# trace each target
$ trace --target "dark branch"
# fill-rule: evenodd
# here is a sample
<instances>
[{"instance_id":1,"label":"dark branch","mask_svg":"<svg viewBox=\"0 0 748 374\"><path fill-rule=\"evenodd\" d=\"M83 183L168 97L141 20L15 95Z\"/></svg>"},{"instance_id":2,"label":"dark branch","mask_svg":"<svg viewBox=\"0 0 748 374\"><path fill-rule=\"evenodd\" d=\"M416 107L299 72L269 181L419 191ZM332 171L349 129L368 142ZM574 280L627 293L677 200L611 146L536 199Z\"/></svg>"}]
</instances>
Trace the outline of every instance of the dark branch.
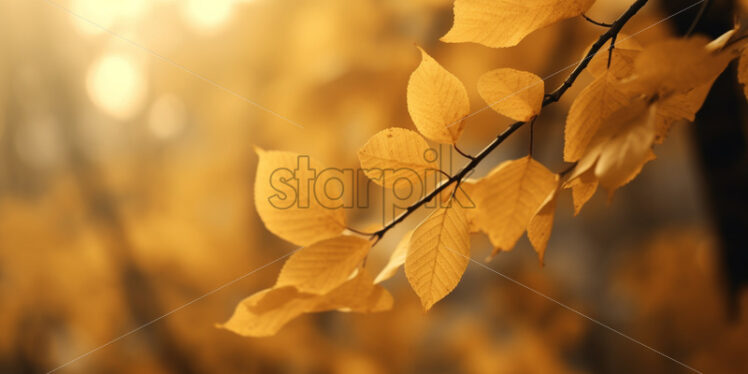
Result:
<instances>
[{"instance_id":1,"label":"dark branch","mask_svg":"<svg viewBox=\"0 0 748 374\"><path fill-rule=\"evenodd\" d=\"M471 159L469 163L456 174L442 183L427 195L409 207L392 221L372 235L378 239L384 236L388 231L401 222L422 206L432 200L453 183L458 183L473 170L495 149L506 139L527 122L515 122L500 134L478 154ZM597 54L607 41L617 36L625 24L646 4L649 0L636 0L611 26L608 31L601 35L588 52L586 56L582 59L562 85L544 98L542 106L545 107L558 101L573 84L581 73L588 65L591 59Z\"/></svg>"}]
</instances>

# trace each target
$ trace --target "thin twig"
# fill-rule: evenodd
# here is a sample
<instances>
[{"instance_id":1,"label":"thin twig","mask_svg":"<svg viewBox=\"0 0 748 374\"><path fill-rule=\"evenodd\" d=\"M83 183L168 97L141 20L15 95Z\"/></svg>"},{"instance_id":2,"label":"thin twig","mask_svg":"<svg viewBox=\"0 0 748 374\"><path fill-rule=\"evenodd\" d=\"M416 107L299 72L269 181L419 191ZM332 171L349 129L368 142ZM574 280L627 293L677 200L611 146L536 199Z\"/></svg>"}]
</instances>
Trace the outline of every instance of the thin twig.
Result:
<instances>
[{"instance_id":1,"label":"thin twig","mask_svg":"<svg viewBox=\"0 0 748 374\"><path fill-rule=\"evenodd\" d=\"M474 159L474 157L464 152L455 144L453 144L453 148L462 156L470 160Z\"/></svg>"},{"instance_id":2,"label":"thin twig","mask_svg":"<svg viewBox=\"0 0 748 374\"><path fill-rule=\"evenodd\" d=\"M534 133L534 127L537 117L535 117L531 120L529 130L529 156L532 157L533 155Z\"/></svg>"},{"instance_id":3,"label":"thin twig","mask_svg":"<svg viewBox=\"0 0 748 374\"><path fill-rule=\"evenodd\" d=\"M381 229L372 235L378 240L391 229L404 220L423 205L431 201L451 184L462 181L465 176L473 170L495 149L512 134L527 122L515 122L502 132L457 173L449 179L438 186L428 194L412 205ZM592 46L586 55L562 84L551 93L545 96L542 105L544 107L557 102L572 85L588 65L592 57L597 54L606 42L618 34L622 28L643 6L647 4L648 0L636 0L611 26Z\"/></svg>"},{"instance_id":4,"label":"thin twig","mask_svg":"<svg viewBox=\"0 0 748 374\"><path fill-rule=\"evenodd\" d=\"M582 16L585 20L595 25L603 27L611 27L614 25L612 24L606 23L597 21L593 19L592 19L585 14L583 12Z\"/></svg>"}]
</instances>

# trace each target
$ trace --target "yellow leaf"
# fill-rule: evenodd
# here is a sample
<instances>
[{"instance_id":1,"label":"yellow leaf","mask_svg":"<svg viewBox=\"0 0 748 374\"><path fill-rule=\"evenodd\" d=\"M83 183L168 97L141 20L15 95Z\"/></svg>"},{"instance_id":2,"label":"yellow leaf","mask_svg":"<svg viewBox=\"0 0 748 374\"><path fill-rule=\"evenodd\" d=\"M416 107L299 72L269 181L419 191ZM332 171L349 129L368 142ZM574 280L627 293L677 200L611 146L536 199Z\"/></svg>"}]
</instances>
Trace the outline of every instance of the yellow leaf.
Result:
<instances>
[{"instance_id":1,"label":"yellow leaf","mask_svg":"<svg viewBox=\"0 0 748 374\"><path fill-rule=\"evenodd\" d=\"M435 303L451 292L457 285L469 262L470 249L468 223L463 209L456 201L451 204L438 209L419 225L412 235L405 263L405 272L410 285L419 297L424 308L428 310Z\"/></svg>"},{"instance_id":2,"label":"yellow leaf","mask_svg":"<svg viewBox=\"0 0 748 374\"><path fill-rule=\"evenodd\" d=\"M261 291L245 299L239 303L230 319L219 327L244 336L259 337L275 335L286 323L303 314L323 311L336 310L366 313L373 313L391 309L393 302L392 296L383 287L373 284L370 276L360 268L357 273L331 292L325 295L316 295L299 292L294 286L276 287Z\"/></svg>"},{"instance_id":3,"label":"yellow leaf","mask_svg":"<svg viewBox=\"0 0 748 374\"><path fill-rule=\"evenodd\" d=\"M470 109L468 96L465 87L457 78L446 70L424 51L420 48L422 55L422 62L411 75L408 83L407 94L407 105L410 116L418 130L427 138L439 143L454 144L459 138L464 128L463 119L469 113Z\"/></svg>"},{"instance_id":4,"label":"yellow leaf","mask_svg":"<svg viewBox=\"0 0 748 374\"><path fill-rule=\"evenodd\" d=\"M371 244L368 240L353 236L340 236L334 238L321 241L299 250L290 257L283 266L276 283L276 287L294 286L301 292L317 294L325 294L345 282L361 263L369 251Z\"/></svg>"},{"instance_id":5,"label":"yellow leaf","mask_svg":"<svg viewBox=\"0 0 748 374\"><path fill-rule=\"evenodd\" d=\"M679 120L694 121L695 115L701 107L709 93L714 80L713 80L684 93L676 93L657 101L657 115L655 127L655 144L661 144L666 137L672 124Z\"/></svg>"},{"instance_id":6,"label":"yellow leaf","mask_svg":"<svg viewBox=\"0 0 748 374\"><path fill-rule=\"evenodd\" d=\"M578 95L574 101L567 116L565 129L564 160L568 162L578 161L584 154L603 121L607 119L611 114L627 105L629 101L628 96L618 89L616 79L610 74L606 73L597 78Z\"/></svg>"},{"instance_id":7,"label":"yellow leaf","mask_svg":"<svg viewBox=\"0 0 748 374\"><path fill-rule=\"evenodd\" d=\"M501 114L517 121L528 121L540 113L544 96L544 83L541 78L531 73L508 68L503 68L490 71L480 77L477 86L480 95L492 109Z\"/></svg>"},{"instance_id":8,"label":"yellow leaf","mask_svg":"<svg viewBox=\"0 0 748 374\"><path fill-rule=\"evenodd\" d=\"M325 169L323 164L306 156L290 152L268 151L256 148L259 159L255 181L255 206L260 217L268 230L284 239L301 246L339 235L345 227L345 214L342 208L342 199L331 199L336 193L315 193L316 187L324 186L327 179L319 173ZM316 183L309 183L316 178ZM336 186L335 182L327 184Z\"/></svg>"},{"instance_id":9,"label":"yellow leaf","mask_svg":"<svg viewBox=\"0 0 748 374\"><path fill-rule=\"evenodd\" d=\"M609 72L615 79L620 80L631 75L634 68L634 61L639 54L642 48L634 39L623 34L619 34L618 39L611 55L608 50L610 42L607 43L592 57L586 70L596 78L597 78ZM610 58L610 66L607 65Z\"/></svg>"},{"instance_id":10,"label":"yellow leaf","mask_svg":"<svg viewBox=\"0 0 748 374\"><path fill-rule=\"evenodd\" d=\"M582 208L586 203L593 196L597 189L599 182L595 176L593 170L589 169L581 174L575 179L569 181L564 187L572 189L572 195L574 210L574 214L578 215Z\"/></svg>"},{"instance_id":11,"label":"yellow leaf","mask_svg":"<svg viewBox=\"0 0 748 374\"><path fill-rule=\"evenodd\" d=\"M556 175L541 164L528 156L523 158L502 163L489 174L475 185L471 195L477 206L475 218L478 226L483 231L487 233L496 250L508 250L512 248L525 230L531 218L547 197L557 187Z\"/></svg>"},{"instance_id":12,"label":"yellow leaf","mask_svg":"<svg viewBox=\"0 0 748 374\"><path fill-rule=\"evenodd\" d=\"M708 40L701 37L696 37L689 39L669 39L646 46L642 52L636 57L632 79L626 81L626 89L632 92L641 93L649 96L656 95L662 97L678 92L687 92L706 83L715 79L725 68L733 56L728 53L713 53L706 48Z\"/></svg>"},{"instance_id":13,"label":"yellow leaf","mask_svg":"<svg viewBox=\"0 0 748 374\"><path fill-rule=\"evenodd\" d=\"M477 210L473 198L473 192L478 180L476 179L467 179L460 182L460 187L464 194L457 193L455 196L456 201L461 202L463 207L466 207L465 214L469 224L469 233L476 233L480 231L480 229L477 224L476 219Z\"/></svg>"},{"instance_id":14,"label":"yellow leaf","mask_svg":"<svg viewBox=\"0 0 748 374\"><path fill-rule=\"evenodd\" d=\"M230 319L219 327L243 336L259 337L275 335L286 323L305 313L318 302L316 296L302 294L292 287L282 287L263 290L243 300L239 303Z\"/></svg>"},{"instance_id":15,"label":"yellow leaf","mask_svg":"<svg viewBox=\"0 0 748 374\"><path fill-rule=\"evenodd\" d=\"M550 235L552 230L556 205L556 199L558 192L559 178L556 174L556 187L548 195L534 214L527 228L527 232L528 238L539 256L540 263L544 263L544 255Z\"/></svg>"},{"instance_id":16,"label":"yellow leaf","mask_svg":"<svg viewBox=\"0 0 748 374\"><path fill-rule=\"evenodd\" d=\"M641 170L644 164L654 158L651 149L654 142L657 105L649 105L646 101L638 100L630 105L617 111L609 117L590 143L588 150L578 163L568 178L567 186L574 186L573 181L591 172L599 183L608 190L610 198L616 189L631 181ZM577 211L594 192L596 185L590 181L590 175L586 175L587 180L583 182L585 189L580 192L581 203L577 204Z\"/></svg>"},{"instance_id":17,"label":"yellow leaf","mask_svg":"<svg viewBox=\"0 0 748 374\"><path fill-rule=\"evenodd\" d=\"M427 177L427 171L439 169L435 162L435 155L429 154L431 149L426 141L416 132L400 128L389 128L374 135L358 152L359 159L365 174L376 183L387 188L392 188L398 180L409 180L415 192L422 189ZM399 181L398 186L403 183Z\"/></svg>"},{"instance_id":18,"label":"yellow leaf","mask_svg":"<svg viewBox=\"0 0 748 374\"><path fill-rule=\"evenodd\" d=\"M532 32L567 18L578 16L591 7L595 0L528 0L524 1L508 0L456 0L454 4L454 24L447 34L442 37L442 41L451 43L464 42L473 42L496 48L516 46L521 40Z\"/></svg>"},{"instance_id":19,"label":"yellow leaf","mask_svg":"<svg viewBox=\"0 0 748 374\"><path fill-rule=\"evenodd\" d=\"M363 268L359 268L353 276L348 280L337 288L326 295L320 297L319 301L309 312L317 312L333 310L362 313L371 313L383 311L391 309L394 300L387 290L380 286L374 284L371 277Z\"/></svg>"},{"instance_id":20,"label":"yellow leaf","mask_svg":"<svg viewBox=\"0 0 748 374\"><path fill-rule=\"evenodd\" d=\"M413 232L414 231L409 231L400 241L392 253L388 262L375 278L374 283L378 284L394 276L399 268L404 264L410 246L410 242Z\"/></svg>"},{"instance_id":21,"label":"yellow leaf","mask_svg":"<svg viewBox=\"0 0 748 374\"><path fill-rule=\"evenodd\" d=\"M611 193L616 189L632 179L631 174L636 174L650 154L655 134L654 122L656 111L656 107L643 108L633 107L629 108L635 117L626 123L614 119L607 125L610 130L610 135L602 134L609 137L602 147L595 168L595 175L599 180L601 185Z\"/></svg>"}]
</instances>

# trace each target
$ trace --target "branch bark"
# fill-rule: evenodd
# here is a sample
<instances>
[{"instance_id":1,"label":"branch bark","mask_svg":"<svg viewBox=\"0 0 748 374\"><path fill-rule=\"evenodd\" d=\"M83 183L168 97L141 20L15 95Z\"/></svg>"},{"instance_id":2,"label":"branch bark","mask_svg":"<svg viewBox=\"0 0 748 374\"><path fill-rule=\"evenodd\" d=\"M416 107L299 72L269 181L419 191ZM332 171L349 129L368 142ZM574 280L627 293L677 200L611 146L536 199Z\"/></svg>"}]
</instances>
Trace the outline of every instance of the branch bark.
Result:
<instances>
[{"instance_id":1,"label":"branch bark","mask_svg":"<svg viewBox=\"0 0 748 374\"><path fill-rule=\"evenodd\" d=\"M379 241L388 231L401 222L422 206L432 200L448 187L453 184L458 184L473 170L495 149L506 139L527 122L515 122L500 134L456 174L441 184L424 197L409 207L402 213L381 229L371 235ZM590 61L602 48L608 40L613 40L620 32L623 27L643 6L647 4L648 0L636 0L611 26L605 33L601 34L585 56L570 74L560 87L546 95L541 106L545 107L558 101L573 84L579 76L587 67Z\"/></svg>"}]
</instances>

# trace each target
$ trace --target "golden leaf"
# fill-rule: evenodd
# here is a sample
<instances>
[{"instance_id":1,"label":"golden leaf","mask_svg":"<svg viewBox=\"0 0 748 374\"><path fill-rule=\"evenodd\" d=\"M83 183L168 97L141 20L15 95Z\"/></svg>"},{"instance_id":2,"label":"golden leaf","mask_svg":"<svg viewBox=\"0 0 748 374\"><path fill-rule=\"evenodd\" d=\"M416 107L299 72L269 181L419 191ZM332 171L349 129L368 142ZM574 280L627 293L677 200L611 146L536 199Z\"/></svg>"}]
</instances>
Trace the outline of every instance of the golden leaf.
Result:
<instances>
[{"instance_id":1,"label":"golden leaf","mask_svg":"<svg viewBox=\"0 0 748 374\"><path fill-rule=\"evenodd\" d=\"M410 246L410 242L413 232L414 231L409 231L400 241L392 253L388 262L375 278L374 283L378 284L394 276L399 268L404 264Z\"/></svg>"},{"instance_id":2,"label":"golden leaf","mask_svg":"<svg viewBox=\"0 0 748 374\"><path fill-rule=\"evenodd\" d=\"M477 206L475 218L478 226L483 231L487 233L496 250L508 250L512 248L525 230L534 213L538 210L546 198L557 187L556 175L541 164L529 157L504 162L476 184L471 195Z\"/></svg>"},{"instance_id":3,"label":"golden leaf","mask_svg":"<svg viewBox=\"0 0 748 374\"><path fill-rule=\"evenodd\" d=\"M438 167L434 161L427 153L431 149L426 141L416 132L400 128L390 128L382 131L373 136L358 152L359 159L365 174L376 183L387 188L392 188L397 181L402 179L409 180L415 190L419 190L426 179L428 170L435 171ZM392 173L385 173L386 169Z\"/></svg>"},{"instance_id":4,"label":"golden leaf","mask_svg":"<svg viewBox=\"0 0 748 374\"><path fill-rule=\"evenodd\" d=\"M353 276L347 281L337 288L321 298L312 311L316 312L334 310L349 312L366 313L371 313L383 311L391 309L393 303L393 299L390 293L382 287L373 283L372 277L363 268L359 268Z\"/></svg>"},{"instance_id":5,"label":"golden leaf","mask_svg":"<svg viewBox=\"0 0 748 374\"><path fill-rule=\"evenodd\" d=\"M641 170L644 164L654 157L651 148L654 142L657 105L650 105L642 100L637 100L631 105L617 111L609 117L593 139L586 154L579 161L577 165L568 178L567 186L573 186L572 181L587 173L592 172L601 185L607 189L611 198L616 189L630 182ZM591 185L589 174L587 176L585 193L581 197L589 198L594 191L595 186ZM586 199L579 204L578 211Z\"/></svg>"},{"instance_id":6,"label":"golden leaf","mask_svg":"<svg viewBox=\"0 0 748 374\"><path fill-rule=\"evenodd\" d=\"M596 78L608 73L610 73L615 79L620 80L631 75L634 68L634 61L641 51L642 48L634 39L623 34L619 34L614 48L612 54L608 50L610 42L607 43L592 57L586 70L588 72ZM610 66L608 63L610 58Z\"/></svg>"},{"instance_id":7,"label":"golden leaf","mask_svg":"<svg viewBox=\"0 0 748 374\"><path fill-rule=\"evenodd\" d=\"M582 208L586 203L593 196L597 189L599 182L595 176L593 170L589 169L575 178L564 185L564 188L572 188L572 195L574 210L574 214L578 215Z\"/></svg>"},{"instance_id":8,"label":"golden leaf","mask_svg":"<svg viewBox=\"0 0 748 374\"><path fill-rule=\"evenodd\" d=\"M241 301L228 321L218 327L231 331L242 336L261 337L274 335L286 324L293 319L305 313L317 303L317 297L313 295L306 295L299 292L293 287L283 287L263 290Z\"/></svg>"},{"instance_id":9,"label":"golden leaf","mask_svg":"<svg viewBox=\"0 0 748 374\"><path fill-rule=\"evenodd\" d=\"M477 86L480 95L492 109L505 116L518 121L528 121L540 113L544 96L544 83L541 78L531 73L508 68L503 68L490 71L480 77Z\"/></svg>"},{"instance_id":10,"label":"golden leaf","mask_svg":"<svg viewBox=\"0 0 748 374\"><path fill-rule=\"evenodd\" d=\"M612 75L606 73L597 78L578 95L574 101L567 116L565 129L564 160L568 162L573 162L579 160L585 152L590 142L597 132L603 120L607 119L612 113L626 105L629 101L628 97L616 87L617 83Z\"/></svg>"},{"instance_id":11,"label":"golden leaf","mask_svg":"<svg viewBox=\"0 0 748 374\"><path fill-rule=\"evenodd\" d=\"M316 295L299 292L294 286L276 287L261 291L245 299L238 304L233 314L227 322L217 326L244 336L259 337L275 335L286 323L303 314L333 310L366 313L373 313L391 309L393 302L392 297L387 290L380 286L373 284L370 276L362 269L358 269L355 275L351 277L341 285L326 295Z\"/></svg>"},{"instance_id":12,"label":"golden leaf","mask_svg":"<svg viewBox=\"0 0 748 374\"><path fill-rule=\"evenodd\" d=\"M456 201L437 210L427 218L417 227L412 236L405 263L405 272L410 285L419 297L424 308L428 310L438 301L451 292L457 285L469 262L470 248L470 241L468 229L468 222L463 209Z\"/></svg>"},{"instance_id":13,"label":"golden leaf","mask_svg":"<svg viewBox=\"0 0 748 374\"><path fill-rule=\"evenodd\" d=\"M527 229L527 235L529 240L538 254L540 262L544 263L544 256L548 241L550 237L553 225L555 211L559 184L559 176L556 174L556 187L548 195L534 214L529 223Z\"/></svg>"},{"instance_id":14,"label":"golden leaf","mask_svg":"<svg viewBox=\"0 0 748 374\"><path fill-rule=\"evenodd\" d=\"M339 235L345 229L345 214L342 208L342 199L331 199L327 193L315 193L316 187L325 185L326 178L318 173L325 169L323 164L306 156L291 152L275 151L266 151L256 147L259 159L255 181L255 206L260 217L267 228L276 235L295 244L302 246ZM316 178L316 183L304 185L301 181L310 181ZM327 185L336 185L334 182Z\"/></svg>"},{"instance_id":15,"label":"golden leaf","mask_svg":"<svg viewBox=\"0 0 748 374\"><path fill-rule=\"evenodd\" d=\"M473 42L496 48L516 46L521 40L532 32L567 18L578 16L591 7L595 0L528 0L520 2L513 0L456 0L454 4L454 24L447 34L442 37L442 41L451 43L464 42Z\"/></svg>"},{"instance_id":16,"label":"golden leaf","mask_svg":"<svg viewBox=\"0 0 748 374\"><path fill-rule=\"evenodd\" d=\"M654 122L656 111L655 107L646 108L627 123L614 119L606 126L611 130L609 134L602 134L603 137L609 137L602 146L595 168L595 175L599 180L601 185L611 193L616 189L633 179L632 175L637 175L646 161L650 156L655 134ZM639 109L635 107L630 109L634 114Z\"/></svg>"},{"instance_id":17,"label":"golden leaf","mask_svg":"<svg viewBox=\"0 0 748 374\"><path fill-rule=\"evenodd\" d=\"M467 92L463 84L453 75L447 71L423 50L419 48L422 54L422 60L420 64L410 77L407 89L407 103L409 114L419 132L432 141L445 144L453 144L459 139L464 127L463 118L469 114L470 108Z\"/></svg>"},{"instance_id":18,"label":"golden leaf","mask_svg":"<svg viewBox=\"0 0 748 374\"><path fill-rule=\"evenodd\" d=\"M706 83L715 79L725 68L733 56L728 53L712 53L706 47L709 41L702 37L694 37L689 39L669 39L646 46L636 58L632 78L625 83L626 90L637 93L642 93L649 96L656 95L662 97L678 92L687 92Z\"/></svg>"},{"instance_id":19,"label":"golden leaf","mask_svg":"<svg viewBox=\"0 0 748 374\"><path fill-rule=\"evenodd\" d=\"M340 236L334 238L321 241L299 250L286 261L278 277L275 287L294 286L301 292L317 294L326 294L347 280L358 267L368 253L371 245L370 241L354 236Z\"/></svg>"},{"instance_id":20,"label":"golden leaf","mask_svg":"<svg viewBox=\"0 0 748 374\"><path fill-rule=\"evenodd\" d=\"M655 144L661 144L666 137L672 124L679 120L694 121L695 115L704 103L714 81L713 80L684 93L675 93L661 100L657 101L657 116L655 126Z\"/></svg>"}]
</instances>

